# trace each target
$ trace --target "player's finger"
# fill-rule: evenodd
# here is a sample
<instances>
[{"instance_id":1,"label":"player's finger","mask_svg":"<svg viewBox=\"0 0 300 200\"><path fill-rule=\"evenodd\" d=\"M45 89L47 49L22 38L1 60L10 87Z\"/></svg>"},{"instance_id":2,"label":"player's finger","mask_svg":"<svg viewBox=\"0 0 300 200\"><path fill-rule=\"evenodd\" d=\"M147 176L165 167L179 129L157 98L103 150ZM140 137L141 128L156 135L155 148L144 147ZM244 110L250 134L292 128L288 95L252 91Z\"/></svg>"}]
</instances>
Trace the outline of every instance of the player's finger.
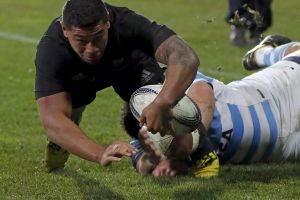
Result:
<instances>
[{"instance_id":1,"label":"player's finger","mask_svg":"<svg viewBox=\"0 0 300 200\"><path fill-rule=\"evenodd\" d=\"M149 146L152 142L148 134L147 128L144 126L140 129L139 134L139 140L144 147L144 148L148 148L146 147Z\"/></svg>"},{"instance_id":2,"label":"player's finger","mask_svg":"<svg viewBox=\"0 0 300 200\"><path fill-rule=\"evenodd\" d=\"M176 171L172 170L171 169L170 176L174 177L172 176L176 176Z\"/></svg>"},{"instance_id":3,"label":"player's finger","mask_svg":"<svg viewBox=\"0 0 300 200\"><path fill-rule=\"evenodd\" d=\"M112 162L117 162L121 161L121 158L112 156L109 156L107 159Z\"/></svg>"},{"instance_id":4,"label":"player's finger","mask_svg":"<svg viewBox=\"0 0 300 200\"><path fill-rule=\"evenodd\" d=\"M133 145L127 143L125 144L126 146L126 151L130 153L135 154L138 152L138 148L137 150Z\"/></svg>"},{"instance_id":5,"label":"player's finger","mask_svg":"<svg viewBox=\"0 0 300 200\"><path fill-rule=\"evenodd\" d=\"M114 154L119 151L120 147L120 145L118 144L114 144L112 147L112 154Z\"/></svg>"},{"instance_id":6,"label":"player's finger","mask_svg":"<svg viewBox=\"0 0 300 200\"><path fill-rule=\"evenodd\" d=\"M161 176L161 172L160 168L156 168L152 171L152 175L156 177L157 177Z\"/></svg>"},{"instance_id":7,"label":"player's finger","mask_svg":"<svg viewBox=\"0 0 300 200\"><path fill-rule=\"evenodd\" d=\"M167 167L165 168L160 169L160 176L165 176L172 177L176 175L176 171L171 169Z\"/></svg>"},{"instance_id":8,"label":"player's finger","mask_svg":"<svg viewBox=\"0 0 300 200\"><path fill-rule=\"evenodd\" d=\"M141 135L142 136L145 138L148 136L149 138L148 133L148 129L146 125L147 124L143 124L143 125L139 131L139 132Z\"/></svg>"},{"instance_id":9,"label":"player's finger","mask_svg":"<svg viewBox=\"0 0 300 200\"><path fill-rule=\"evenodd\" d=\"M101 160L101 164L104 166L110 165L112 162L118 162L122 159L121 158L112 156L105 155Z\"/></svg>"},{"instance_id":10,"label":"player's finger","mask_svg":"<svg viewBox=\"0 0 300 200\"><path fill-rule=\"evenodd\" d=\"M154 134L161 131L161 124L154 123L156 122L152 120L147 120L145 124L146 124L147 130L148 131Z\"/></svg>"},{"instance_id":11,"label":"player's finger","mask_svg":"<svg viewBox=\"0 0 300 200\"><path fill-rule=\"evenodd\" d=\"M140 121L139 126L142 127L146 124L146 118L144 114L142 113L140 117Z\"/></svg>"},{"instance_id":12,"label":"player's finger","mask_svg":"<svg viewBox=\"0 0 300 200\"><path fill-rule=\"evenodd\" d=\"M161 175L164 176L168 176L170 171L170 169L168 168L163 168L161 171Z\"/></svg>"},{"instance_id":13,"label":"player's finger","mask_svg":"<svg viewBox=\"0 0 300 200\"><path fill-rule=\"evenodd\" d=\"M176 176L176 171L175 170L169 169L167 173L167 176L172 177Z\"/></svg>"},{"instance_id":14,"label":"player's finger","mask_svg":"<svg viewBox=\"0 0 300 200\"><path fill-rule=\"evenodd\" d=\"M139 151L132 146L127 144L121 144L123 145L118 145L118 147L117 148L113 148L112 155L121 156L132 156L132 155L137 153Z\"/></svg>"}]
</instances>

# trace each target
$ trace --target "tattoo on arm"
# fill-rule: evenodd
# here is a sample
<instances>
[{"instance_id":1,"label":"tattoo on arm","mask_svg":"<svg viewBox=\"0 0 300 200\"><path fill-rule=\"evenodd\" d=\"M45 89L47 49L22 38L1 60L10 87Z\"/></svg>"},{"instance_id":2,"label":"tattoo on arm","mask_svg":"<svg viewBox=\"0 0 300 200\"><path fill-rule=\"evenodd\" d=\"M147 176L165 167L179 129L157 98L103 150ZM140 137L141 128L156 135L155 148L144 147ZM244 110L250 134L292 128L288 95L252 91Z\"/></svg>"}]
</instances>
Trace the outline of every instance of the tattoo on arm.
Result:
<instances>
[{"instance_id":1,"label":"tattoo on arm","mask_svg":"<svg viewBox=\"0 0 300 200\"><path fill-rule=\"evenodd\" d=\"M155 56L158 62L169 65L176 64L180 64L185 66L198 67L199 63L199 60L196 54L193 49L189 46L181 39L178 36L174 35L169 38L160 45L156 51Z\"/></svg>"}]
</instances>

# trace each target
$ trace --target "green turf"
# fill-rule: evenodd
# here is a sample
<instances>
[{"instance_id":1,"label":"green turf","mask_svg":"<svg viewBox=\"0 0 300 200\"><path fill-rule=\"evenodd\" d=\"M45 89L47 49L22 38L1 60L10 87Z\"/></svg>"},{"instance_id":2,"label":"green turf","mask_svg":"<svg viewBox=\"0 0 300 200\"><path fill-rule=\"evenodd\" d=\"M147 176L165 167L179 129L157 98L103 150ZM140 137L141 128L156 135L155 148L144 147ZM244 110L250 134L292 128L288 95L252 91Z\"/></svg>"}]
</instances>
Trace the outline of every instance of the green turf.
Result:
<instances>
[{"instance_id":1,"label":"green turf","mask_svg":"<svg viewBox=\"0 0 300 200\"><path fill-rule=\"evenodd\" d=\"M267 164L236 166L229 165L222 167L220 177L212 180L195 179L190 177L164 178L160 179L149 177L143 177L134 172L131 166L130 160L126 158L121 162L105 168L78 158L72 155L65 169L55 173L47 173L42 166L42 161L46 137L40 124L35 103L33 90L35 73L34 65L35 49L35 44L11 40L0 37L0 178L0 199L149 199L300 199L300 165L291 163L281 164ZM234 79L229 75L216 75L214 71L228 72L240 77L249 73L241 68L241 57L249 47L239 48L231 46L228 39L229 27L223 20L227 8L226 1L214 0L167 0L161 1L151 0L109 0L112 4L130 7L138 12L172 28L194 48L200 56L201 62L200 70L228 82ZM43 33L52 19L60 13L63 1L59 0L44 1L38 0L0 0L0 32L15 33L29 37L39 38ZM122 102L110 88L98 93L98 98L86 110L81 126L90 136L100 143L107 144L116 139L130 140L119 125L119 115ZM300 39L299 32L300 16L297 8L299 4L298 0L273 1L274 24L268 33L284 34L296 40Z\"/></svg>"}]
</instances>

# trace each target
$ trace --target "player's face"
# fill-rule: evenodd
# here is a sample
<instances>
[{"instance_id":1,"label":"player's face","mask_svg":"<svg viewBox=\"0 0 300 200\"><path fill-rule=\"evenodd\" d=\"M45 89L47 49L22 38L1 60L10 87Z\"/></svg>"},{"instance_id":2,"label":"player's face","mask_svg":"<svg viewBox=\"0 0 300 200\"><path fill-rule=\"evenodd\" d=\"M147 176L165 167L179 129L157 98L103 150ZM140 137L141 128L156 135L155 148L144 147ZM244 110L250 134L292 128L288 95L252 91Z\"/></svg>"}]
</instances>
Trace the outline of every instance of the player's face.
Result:
<instances>
[{"instance_id":1,"label":"player's face","mask_svg":"<svg viewBox=\"0 0 300 200\"><path fill-rule=\"evenodd\" d=\"M105 23L101 22L100 21L97 25L90 27L83 27L85 28L72 26L72 28L70 29L66 29L62 22L62 26L65 37L67 37L71 46L73 49L78 55L82 60L88 63L93 64L97 63L102 57L106 48L108 39L108 29L110 28L110 24L109 21Z\"/></svg>"}]
</instances>

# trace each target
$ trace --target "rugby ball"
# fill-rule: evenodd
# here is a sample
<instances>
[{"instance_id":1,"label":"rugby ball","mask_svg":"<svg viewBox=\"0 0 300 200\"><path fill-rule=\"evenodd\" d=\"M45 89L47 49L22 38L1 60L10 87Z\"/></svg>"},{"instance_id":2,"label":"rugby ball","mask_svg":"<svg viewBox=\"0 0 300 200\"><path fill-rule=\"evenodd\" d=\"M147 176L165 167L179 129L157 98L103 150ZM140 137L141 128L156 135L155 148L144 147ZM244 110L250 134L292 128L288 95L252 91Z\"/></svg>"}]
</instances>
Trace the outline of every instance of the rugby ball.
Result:
<instances>
[{"instance_id":1,"label":"rugby ball","mask_svg":"<svg viewBox=\"0 0 300 200\"><path fill-rule=\"evenodd\" d=\"M168 152L169 147L171 144L174 137L171 135L166 135L162 136L159 134L153 134L150 132L147 133L149 137L155 146L161 153L166 154L167 150Z\"/></svg>"},{"instance_id":2,"label":"rugby ball","mask_svg":"<svg viewBox=\"0 0 300 200\"><path fill-rule=\"evenodd\" d=\"M201 116L199 108L196 104L190 97L185 94L172 109L173 115L172 125L175 131L175 136L179 136L185 134L191 133L193 131L198 128L201 122ZM159 93L162 88L162 85L148 85L140 88L135 91L131 96L129 104L131 112L137 120L140 120L140 116L144 108L150 104L156 97Z\"/></svg>"}]
</instances>

